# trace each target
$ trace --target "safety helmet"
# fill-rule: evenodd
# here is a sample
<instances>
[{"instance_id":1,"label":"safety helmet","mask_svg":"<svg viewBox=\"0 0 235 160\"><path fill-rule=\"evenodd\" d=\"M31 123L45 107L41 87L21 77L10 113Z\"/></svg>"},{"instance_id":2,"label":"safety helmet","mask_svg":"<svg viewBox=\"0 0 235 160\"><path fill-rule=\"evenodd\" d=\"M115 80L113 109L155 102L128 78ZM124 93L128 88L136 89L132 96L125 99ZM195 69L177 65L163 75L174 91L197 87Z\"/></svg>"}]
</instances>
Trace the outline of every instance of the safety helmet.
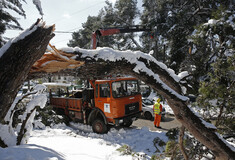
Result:
<instances>
[{"instance_id":1,"label":"safety helmet","mask_svg":"<svg viewBox=\"0 0 235 160\"><path fill-rule=\"evenodd\" d=\"M159 97L157 100L158 104L161 100Z\"/></svg>"}]
</instances>

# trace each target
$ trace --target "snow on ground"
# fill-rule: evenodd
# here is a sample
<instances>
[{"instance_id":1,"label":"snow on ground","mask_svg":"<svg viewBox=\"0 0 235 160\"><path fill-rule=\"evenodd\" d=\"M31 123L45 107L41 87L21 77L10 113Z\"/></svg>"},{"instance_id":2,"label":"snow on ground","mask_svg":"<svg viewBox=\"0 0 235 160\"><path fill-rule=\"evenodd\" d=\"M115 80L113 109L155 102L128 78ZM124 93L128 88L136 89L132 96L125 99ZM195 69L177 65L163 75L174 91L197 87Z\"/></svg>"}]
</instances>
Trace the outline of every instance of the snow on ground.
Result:
<instances>
[{"instance_id":1,"label":"snow on ground","mask_svg":"<svg viewBox=\"0 0 235 160\"><path fill-rule=\"evenodd\" d=\"M48 127L43 130L34 130L31 135L29 139L28 144L17 146L10 147L6 148L0 148L0 160L75 160L79 159L94 160L123 160L144 159L137 156L126 155L122 155L117 149L124 145L128 145L133 151L142 155L146 154L146 158L150 159L153 154L155 154L156 149L153 143L154 138L158 137L162 140L166 142L168 138L165 136L165 132L155 132L151 131L146 127L139 129L122 128L120 129L111 128L111 130L106 134L102 135L96 134L91 131L91 127L80 124L76 124L72 123L73 127L69 127L64 125L58 125L51 128ZM157 148L163 151L163 148L159 147Z\"/></svg>"}]
</instances>

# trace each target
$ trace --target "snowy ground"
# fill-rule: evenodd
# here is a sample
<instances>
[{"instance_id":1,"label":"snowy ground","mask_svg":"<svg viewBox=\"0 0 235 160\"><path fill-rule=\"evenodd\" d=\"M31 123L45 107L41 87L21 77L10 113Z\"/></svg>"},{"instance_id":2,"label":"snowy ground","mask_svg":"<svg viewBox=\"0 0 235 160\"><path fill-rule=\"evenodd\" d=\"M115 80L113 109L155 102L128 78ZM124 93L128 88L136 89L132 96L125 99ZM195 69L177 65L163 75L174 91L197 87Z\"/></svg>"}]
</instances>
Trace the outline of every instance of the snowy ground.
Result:
<instances>
[{"instance_id":1,"label":"snowy ground","mask_svg":"<svg viewBox=\"0 0 235 160\"><path fill-rule=\"evenodd\" d=\"M154 138L158 137L162 140L166 142L168 138L165 136L165 132L155 132L151 131L146 127L139 129L117 129L111 128L108 134L100 135L96 134L91 131L91 127L80 124L72 124L73 127L69 127L64 125L58 125L51 128L46 128L43 130L33 130L30 138L29 139L28 144L24 145L16 146L5 148L0 148L0 160L76 160L80 159L91 160L122 160L145 159L146 158L141 157L145 154L147 159L150 159L153 154L155 154L156 149L153 143ZM134 156L128 155L122 155L122 153L116 150L125 144L129 146L135 155ZM163 148L159 147L157 148L163 151Z\"/></svg>"}]
</instances>

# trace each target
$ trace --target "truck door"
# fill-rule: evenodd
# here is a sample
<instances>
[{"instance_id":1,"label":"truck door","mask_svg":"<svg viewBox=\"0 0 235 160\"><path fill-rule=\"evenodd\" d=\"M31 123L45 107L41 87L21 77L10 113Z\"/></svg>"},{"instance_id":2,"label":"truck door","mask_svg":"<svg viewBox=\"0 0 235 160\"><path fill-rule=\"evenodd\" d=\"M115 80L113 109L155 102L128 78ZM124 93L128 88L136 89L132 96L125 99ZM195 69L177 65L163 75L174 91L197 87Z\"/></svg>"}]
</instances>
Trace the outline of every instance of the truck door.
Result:
<instances>
[{"instance_id":1,"label":"truck door","mask_svg":"<svg viewBox=\"0 0 235 160\"><path fill-rule=\"evenodd\" d=\"M95 102L97 106L95 106L99 108L103 111L107 118L111 118L112 116L111 104L110 93L110 86L108 82L104 83L102 83L96 84L96 95Z\"/></svg>"}]
</instances>

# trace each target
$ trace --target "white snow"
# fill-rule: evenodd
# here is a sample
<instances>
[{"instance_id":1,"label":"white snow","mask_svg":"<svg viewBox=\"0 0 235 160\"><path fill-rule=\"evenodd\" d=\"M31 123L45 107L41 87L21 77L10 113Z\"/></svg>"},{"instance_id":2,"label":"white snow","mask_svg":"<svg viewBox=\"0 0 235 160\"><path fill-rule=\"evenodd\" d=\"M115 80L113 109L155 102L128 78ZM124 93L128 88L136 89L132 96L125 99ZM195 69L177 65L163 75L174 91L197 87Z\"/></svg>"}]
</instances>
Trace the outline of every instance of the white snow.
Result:
<instances>
[{"instance_id":1,"label":"white snow","mask_svg":"<svg viewBox=\"0 0 235 160\"><path fill-rule=\"evenodd\" d=\"M46 91L47 87L45 85L41 84L37 84L34 88L34 90L38 92L38 93L42 93Z\"/></svg>"},{"instance_id":2,"label":"white snow","mask_svg":"<svg viewBox=\"0 0 235 160\"><path fill-rule=\"evenodd\" d=\"M209 19L207 23L203 24L206 25L210 25L210 26L214 25L219 21L214 19Z\"/></svg>"},{"instance_id":3,"label":"white snow","mask_svg":"<svg viewBox=\"0 0 235 160\"><path fill-rule=\"evenodd\" d=\"M234 153L235 151L235 145L227 142L223 137L222 139L222 136L218 133L216 131L216 135L229 147ZM231 144L231 145L230 146L230 144Z\"/></svg>"},{"instance_id":4,"label":"white snow","mask_svg":"<svg viewBox=\"0 0 235 160\"><path fill-rule=\"evenodd\" d=\"M0 133L2 141L5 141L3 142L9 146L13 146L16 145L16 135L13 129L8 125L6 125L0 124Z\"/></svg>"},{"instance_id":5,"label":"white snow","mask_svg":"<svg viewBox=\"0 0 235 160\"><path fill-rule=\"evenodd\" d=\"M37 128L43 128L43 130L37 129L33 130L29 139L24 139L26 144L18 146L12 145L7 148L0 148L0 160L76 160L78 159L93 160L143 160L150 159L152 155L157 154L161 154L165 148L157 146L160 151L156 153L156 149L153 143L154 139L158 137L166 143L169 139L166 137L165 132L159 131L150 131L148 127L138 128L124 128L126 129L111 128L107 134L97 134L92 132L91 126L84 125L79 123L70 123L70 127L66 126L62 124L50 127L46 127L37 121L33 124L37 124L39 127ZM124 155L120 152L116 150L126 144L132 151L132 155ZM150 96L153 100L157 98L156 93L152 92ZM4 126L0 126L0 136L2 130L7 130L8 128ZM209 128L214 128L208 123L204 121L202 122ZM163 104L165 109L171 109L167 104ZM35 88L45 89L44 86L39 86ZM228 145L233 151L235 147L232 147L228 143ZM218 134L218 137L225 141L222 137ZM195 114L200 117L196 112Z\"/></svg>"},{"instance_id":6,"label":"white snow","mask_svg":"<svg viewBox=\"0 0 235 160\"><path fill-rule=\"evenodd\" d=\"M207 122L203 119L201 115L199 115L199 113L194 111L193 108L189 107L188 107L191 111L193 113L198 117L199 117L202 123L203 124L204 124L206 128L212 129L216 129L214 130L218 129L212 124Z\"/></svg>"},{"instance_id":7,"label":"white snow","mask_svg":"<svg viewBox=\"0 0 235 160\"><path fill-rule=\"evenodd\" d=\"M178 75L179 78L182 79L187 76L189 75L188 71L182 71L184 72L180 72Z\"/></svg>"},{"instance_id":8,"label":"white snow","mask_svg":"<svg viewBox=\"0 0 235 160\"><path fill-rule=\"evenodd\" d=\"M43 83L43 85L48 86L63 86L67 87L71 86L71 84L63 83L47 82L49 83Z\"/></svg>"},{"instance_id":9,"label":"white snow","mask_svg":"<svg viewBox=\"0 0 235 160\"><path fill-rule=\"evenodd\" d=\"M116 129L112 128L108 133L109 134L99 135L89 131L91 129L90 126L86 126L81 124L73 124L80 129L74 129L70 127L63 125L59 125L52 128L47 127L46 129L42 130L34 130L31 135L28 141L28 144L18 146L14 146L6 148L0 148L1 160L75 160L79 159L92 160L134 160L136 159L143 160L146 158L150 159L153 154L155 154L156 149L153 143L154 138L158 137L162 140L166 142L168 140L164 132L151 132L148 128L144 127L140 129ZM147 156L141 157L136 154L132 155L123 155L116 150L124 145L128 145L134 153L138 153L141 155L145 155ZM158 146L161 152L165 149ZM81 128L86 128L86 130L81 130Z\"/></svg>"},{"instance_id":10,"label":"white snow","mask_svg":"<svg viewBox=\"0 0 235 160\"><path fill-rule=\"evenodd\" d=\"M227 19L229 20L225 21L233 27L233 29L235 29L235 25L234 21L235 17L235 14L233 14Z\"/></svg>"}]
</instances>

